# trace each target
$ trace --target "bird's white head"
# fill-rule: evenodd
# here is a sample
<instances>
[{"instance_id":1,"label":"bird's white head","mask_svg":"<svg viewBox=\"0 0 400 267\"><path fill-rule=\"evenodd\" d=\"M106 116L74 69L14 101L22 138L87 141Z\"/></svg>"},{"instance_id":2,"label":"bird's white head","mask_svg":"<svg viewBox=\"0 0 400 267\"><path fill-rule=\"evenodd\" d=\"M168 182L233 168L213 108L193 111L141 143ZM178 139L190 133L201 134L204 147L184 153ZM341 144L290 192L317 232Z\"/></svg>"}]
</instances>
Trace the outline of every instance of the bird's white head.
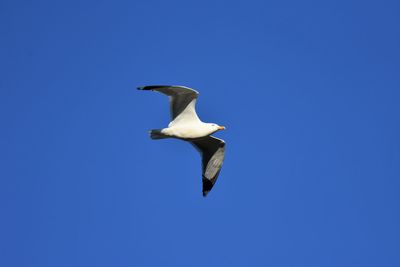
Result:
<instances>
[{"instance_id":1,"label":"bird's white head","mask_svg":"<svg viewBox=\"0 0 400 267\"><path fill-rule=\"evenodd\" d=\"M217 125L219 124L211 123L207 123L211 131L211 133L213 133L219 130L224 130L227 129L223 126Z\"/></svg>"}]
</instances>

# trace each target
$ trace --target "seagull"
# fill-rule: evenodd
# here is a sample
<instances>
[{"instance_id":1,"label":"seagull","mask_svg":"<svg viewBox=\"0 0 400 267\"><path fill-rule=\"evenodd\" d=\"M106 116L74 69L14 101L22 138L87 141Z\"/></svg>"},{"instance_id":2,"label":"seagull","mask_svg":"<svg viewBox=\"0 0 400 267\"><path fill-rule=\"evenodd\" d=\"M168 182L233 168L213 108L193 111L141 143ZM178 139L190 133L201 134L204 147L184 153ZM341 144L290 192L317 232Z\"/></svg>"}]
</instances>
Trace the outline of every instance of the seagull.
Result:
<instances>
[{"instance_id":1,"label":"seagull","mask_svg":"<svg viewBox=\"0 0 400 267\"><path fill-rule=\"evenodd\" d=\"M210 135L220 130L225 130L225 126L220 126L215 123L205 123L200 120L195 109L196 101L199 94L196 90L184 86L164 85L150 85L136 88L139 90L147 90L159 92L169 97L170 105L171 121L167 128L150 130L150 139L176 138L191 143L198 151L202 158L202 182L203 186L202 191L204 198L208 194L214 185L218 177L223 163L225 152L225 141Z\"/></svg>"}]
</instances>

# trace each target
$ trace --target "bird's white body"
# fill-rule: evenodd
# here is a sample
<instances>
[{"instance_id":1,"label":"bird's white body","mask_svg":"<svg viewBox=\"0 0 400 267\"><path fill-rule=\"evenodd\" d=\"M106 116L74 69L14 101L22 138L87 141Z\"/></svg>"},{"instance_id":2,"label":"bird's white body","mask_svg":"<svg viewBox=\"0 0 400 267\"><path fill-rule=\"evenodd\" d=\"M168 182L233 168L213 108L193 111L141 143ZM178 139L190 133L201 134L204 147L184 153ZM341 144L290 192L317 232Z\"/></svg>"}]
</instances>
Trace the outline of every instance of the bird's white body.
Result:
<instances>
[{"instance_id":1,"label":"bird's white body","mask_svg":"<svg viewBox=\"0 0 400 267\"><path fill-rule=\"evenodd\" d=\"M174 124L167 128L162 129L161 132L166 135L173 137L176 137L184 139L192 139L204 137L210 135L215 132L219 130L218 126L216 124L206 123L199 121L200 122L195 122L178 124Z\"/></svg>"},{"instance_id":2,"label":"bird's white body","mask_svg":"<svg viewBox=\"0 0 400 267\"><path fill-rule=\"evenodd\" d=\"M196 99L193 99L187 106L174 120L169 123L168 127L161 130L162 133L169 136L174 137L185 139L192 139L204 137L210 135L215 132L221 129L221 126L213 123L205 123L200 120L196 113L195 109Z\"/></svg>"}]
</instances>

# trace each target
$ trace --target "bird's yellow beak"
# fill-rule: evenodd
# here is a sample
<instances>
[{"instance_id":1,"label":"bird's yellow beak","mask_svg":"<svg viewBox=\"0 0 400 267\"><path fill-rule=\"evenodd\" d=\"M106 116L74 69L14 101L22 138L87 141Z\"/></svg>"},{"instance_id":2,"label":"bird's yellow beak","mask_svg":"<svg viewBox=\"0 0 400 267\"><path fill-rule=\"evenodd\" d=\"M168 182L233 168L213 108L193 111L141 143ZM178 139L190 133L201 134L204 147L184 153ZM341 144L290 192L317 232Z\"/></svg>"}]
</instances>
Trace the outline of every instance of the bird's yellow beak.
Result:
<instances>
[{"instance_id":1,"label":"bird's yellow beak","mask_svg":"<svg viewBox=\"0 0 400 267\"><path fill-rule=\"evenodd\" d=\"M217 129L221 130L225 130L226 128L223 126L221 126Z\"/></svg>"}]
</instances>

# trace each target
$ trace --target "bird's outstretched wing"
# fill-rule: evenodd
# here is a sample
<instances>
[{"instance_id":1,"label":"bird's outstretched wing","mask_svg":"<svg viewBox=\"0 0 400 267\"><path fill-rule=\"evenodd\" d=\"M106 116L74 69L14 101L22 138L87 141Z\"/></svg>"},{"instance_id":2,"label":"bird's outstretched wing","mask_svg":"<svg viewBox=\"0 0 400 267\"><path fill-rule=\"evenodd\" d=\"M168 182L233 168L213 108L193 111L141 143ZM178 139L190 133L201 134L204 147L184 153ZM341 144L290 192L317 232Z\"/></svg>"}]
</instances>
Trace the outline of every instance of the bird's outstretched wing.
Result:
<instances>
[{"instance_id":1,"label":"bird's outstretched wing","mask_svg":"<svg viewBox=\"0 0 400 267\"><path fill-rule=\"evenodd\" d=\"M158 85L153 85L149 86L138 87L139 90L147 90L156 91L164 94L170 97L170 109L172 121L171 123L177 123L180 121L199 121L198 117L195 110L195 104L199 93L196 91L190 88L182 86Z\"/></svg>"},{"instance_id":2,"label":"bird's outstretched wing","mask_svg":"<svg viewBox=\"0 0 400 267\"><path fill-rule=\"evenodd\" d=\"M212 136L208 136L201 139L190 141L190 142L200 153L202 157L202 171L203 193L203 197L208 196L207 195L214 185L217 179L221 169L223 163L225 152L225 143L223 140L216 138Z\"/></svg>"}]
</instances>

